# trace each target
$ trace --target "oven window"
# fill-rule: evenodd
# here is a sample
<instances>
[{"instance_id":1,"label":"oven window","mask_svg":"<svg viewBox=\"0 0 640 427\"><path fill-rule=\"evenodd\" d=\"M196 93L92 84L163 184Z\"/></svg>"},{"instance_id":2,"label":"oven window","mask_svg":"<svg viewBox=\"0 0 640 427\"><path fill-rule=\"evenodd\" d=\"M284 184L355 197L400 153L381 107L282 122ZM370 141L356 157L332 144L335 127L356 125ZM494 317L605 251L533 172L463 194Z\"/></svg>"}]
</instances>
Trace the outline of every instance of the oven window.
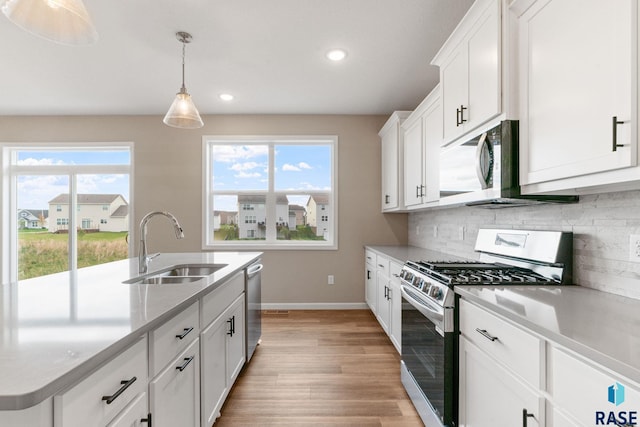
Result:
<instances>
[{"instance_id":1,"label":"oven window","mask_svg":"<svg viewBox=\"0 0 640 427\"><path fill-rule=\"evenodd\" d=\"M435 325L403 298L402 305L402 360L434 410L444 425L449 425L453 412L454 403L453 386L453 373L455 366L454 355L452 347L454 340L454 333L448 333L446 339L436 331Z\"/></svg>"}]
</instances>

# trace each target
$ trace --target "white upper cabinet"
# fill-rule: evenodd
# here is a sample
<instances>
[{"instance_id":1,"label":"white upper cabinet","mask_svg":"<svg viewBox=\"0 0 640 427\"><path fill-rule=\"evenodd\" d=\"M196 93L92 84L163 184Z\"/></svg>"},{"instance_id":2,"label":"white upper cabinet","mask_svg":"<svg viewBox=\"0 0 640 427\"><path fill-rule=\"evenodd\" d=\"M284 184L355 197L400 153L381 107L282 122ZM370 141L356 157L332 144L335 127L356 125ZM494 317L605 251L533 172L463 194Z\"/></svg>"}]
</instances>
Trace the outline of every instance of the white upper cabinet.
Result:
<instances>
[{"instance_id":1,"label":"white upper cabinet","mask_svg":"<svg viewBox=\"0 0 640 427\"><path fill-rule=\"evenodd\" d=\"M524 193L546 192L571 193L577 188L593 187L593 192L603 191L596 186L625 183L640 179L637 166L637 87L638 13L636 0L618 0L614 3L598 0L518 0L511 5L511 15L517 23L511 37L517 38L517 61L520 132L520 179Z\"/></svg>"},{"instance_id":2,"label":"white upper cabinet","mask_svg":"<svg viewBox=\"0 0 640 427\"><path fill-rule=\"evenodd\" d=\"M391 116L380 131L379 135L381 139L382 194L382 211L393 211L401 209L404 207L401 190L402 186L402 166L401 159L403 148L402 136L400 133L400 126L405 119L409 116L410 112L406 111L396 111Z\"/></svg>"},{"instance_id":3,"label":"white upper cabinet","mask_svg":"<svg viewBox=\"0 0 640 427\"><path fill-rule=\"evenodd\" d=\"M442 87L442 96L444 143L449 142L481 125L502 112L501 57L501 0L477 0L465 16L433 60L432 64L440 67L440 83Z\"/></svg>"},{"instance_id":4,"label":"white upper cabinet","mask_svg":"<svg viewBox=\"0 0 640 427\"><path fill-rule=\"evenodd\" d=\"M431 205L439 199L439 151L442 140L442 109L440 101L440 87L436 85L434 89L407 119L401 126L404 144L404 154L403 158L404 168L404 204L407 209L412 209L424 207Z\"/></svg>"}]
</instances>

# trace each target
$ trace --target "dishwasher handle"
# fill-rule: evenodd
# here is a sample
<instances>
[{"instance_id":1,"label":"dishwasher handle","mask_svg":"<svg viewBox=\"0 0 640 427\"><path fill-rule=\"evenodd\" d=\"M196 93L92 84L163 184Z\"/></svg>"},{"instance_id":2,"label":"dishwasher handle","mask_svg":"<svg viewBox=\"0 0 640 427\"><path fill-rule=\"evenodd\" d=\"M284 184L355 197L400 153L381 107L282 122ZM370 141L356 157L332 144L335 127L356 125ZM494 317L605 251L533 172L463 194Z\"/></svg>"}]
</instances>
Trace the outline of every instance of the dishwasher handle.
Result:
<instances>
[{"instance_id":1,"label":"dishwasher handle","mask_svg":"<svg viewBox=\"0 0 640 427\"><path fill-rule=\"evenodd\" d=\"M263 264L254 264L247 269L247 276L250 278L257 274L258 273L263 269Z\"/></svg>"}]
</instances>

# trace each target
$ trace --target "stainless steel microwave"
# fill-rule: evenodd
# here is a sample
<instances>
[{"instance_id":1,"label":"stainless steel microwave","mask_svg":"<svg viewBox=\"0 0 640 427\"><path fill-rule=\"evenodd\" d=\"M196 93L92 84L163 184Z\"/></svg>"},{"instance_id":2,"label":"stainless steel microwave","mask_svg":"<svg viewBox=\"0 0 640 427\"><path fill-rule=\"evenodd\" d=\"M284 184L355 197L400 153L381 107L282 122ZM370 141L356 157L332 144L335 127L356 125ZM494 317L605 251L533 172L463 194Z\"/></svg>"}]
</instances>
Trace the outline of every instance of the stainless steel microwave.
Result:
<instances>
[{"instance_id":1,"label":"stainless steel microwave","mask_svg":"<svg viewBox=\"0 0 640 427\"><path fill-rule=\"evenodd\" d=\"M527 205L541 203L570 203L579 201L577 196L534 195L521 195L519 180L518 131L519 133L518 120L505 120L477 134L470 138L456 141L441 148L440 157L440 205L455 204L463 204L490 207L505 207Z\"/></svg>"}]
</instances>

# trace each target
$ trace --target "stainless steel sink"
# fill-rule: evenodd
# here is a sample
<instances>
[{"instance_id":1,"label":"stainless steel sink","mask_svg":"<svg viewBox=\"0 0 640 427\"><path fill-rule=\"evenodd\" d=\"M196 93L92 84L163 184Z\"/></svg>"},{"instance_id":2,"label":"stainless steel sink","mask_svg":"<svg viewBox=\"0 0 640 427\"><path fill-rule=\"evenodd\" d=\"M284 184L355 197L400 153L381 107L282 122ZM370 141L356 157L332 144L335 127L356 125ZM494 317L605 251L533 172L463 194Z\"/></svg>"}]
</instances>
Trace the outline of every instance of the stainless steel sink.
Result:
<instances>
[{"instance_id":1,"label":"stainless steel sink","mask_svg":"<svg viewBox=\"0 0 640 427\"><path fill-rule=\"evenodd\" d=\"M185 264L176 266L167 271L167 276L206 276L210 275L223 268L229 264L204 264L200 265L192 264Z\"/></svg>"},{"instance_id":2,"label":"stainless steel sink","mask_svg":"<svg viewBox=\"0 0 640 427\"><path fill-rule=\"evenodd\" d=\"M206 276L152 276L130 283L143 284L177 284L194 282L202 279Z\"/></svg>"},{"instance_id":3,"label":"stainless steel sink","mask_svg":"<svg viewBox=\"0 0 640 427\"><path fill-rule=\"evenodd\" d=\"M227 266L229 264L185 264L174 266L160 270L146 276L134 278L124 282L127 284L170 284L191 283L213 274L217 271Z\"/></svg>"}]
</instances>

